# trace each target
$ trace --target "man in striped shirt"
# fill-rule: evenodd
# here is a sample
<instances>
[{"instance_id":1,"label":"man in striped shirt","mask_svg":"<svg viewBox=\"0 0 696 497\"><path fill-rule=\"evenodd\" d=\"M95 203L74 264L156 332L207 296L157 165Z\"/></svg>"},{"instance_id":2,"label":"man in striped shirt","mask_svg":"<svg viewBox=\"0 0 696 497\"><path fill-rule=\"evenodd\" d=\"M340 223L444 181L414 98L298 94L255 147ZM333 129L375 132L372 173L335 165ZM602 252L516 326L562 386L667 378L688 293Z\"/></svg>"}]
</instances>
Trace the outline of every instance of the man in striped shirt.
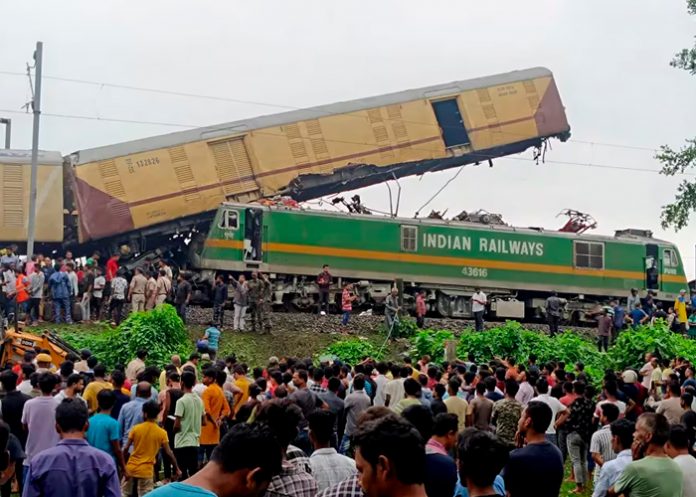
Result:
<instances>
[{"instance_id":1,"label":"man in striped shirt","mask_svg":"<svg viewBox=\"0 0 696 497\"><path fill-rule=\"evenodd\" d=\"M594 479L595 485L599 478L602 466L607 462L616 458L616 454L612 448L612 435L610 425L619 418L619 409L615 404L609 403L605 403L600 405L600 418L601 428L592 435L590 445L590 452L593 459L599 469L594 472Z\"/></svg>"},{"instance_id":2,"label":"man in striped shirt","mask_svg":"<svg viewBox=\"0 0 696 497\"><path fill-rule=\"evenodd\" d=\"M634 426L634 422L624 419L613 422L610 426L610 433L612 437L612 448L618 456L611 461L606 462L599 473L599 476L595 484L592 497L606 497L607 492L621 475L626 466L632 462L631 446L633 442Z\"/></svg>"}]
</instances>

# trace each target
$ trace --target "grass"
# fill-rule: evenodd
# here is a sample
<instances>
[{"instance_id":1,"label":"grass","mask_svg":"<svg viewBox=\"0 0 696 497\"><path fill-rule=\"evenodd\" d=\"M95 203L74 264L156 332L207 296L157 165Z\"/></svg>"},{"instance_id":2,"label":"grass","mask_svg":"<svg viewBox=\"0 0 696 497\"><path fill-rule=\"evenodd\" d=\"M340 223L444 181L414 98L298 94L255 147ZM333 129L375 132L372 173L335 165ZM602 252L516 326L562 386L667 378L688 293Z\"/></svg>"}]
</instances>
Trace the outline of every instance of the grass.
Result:
<instances>
[{"instance_id":1,"label":"grass","mask_svg":"<svg viewBox=\"0 0 696 497\"><path fill-rule=\"evenodd\" d=\"M248 332L235 332L226 329L221 336L218 357L224 357L231 354L235 354L240 362L244 362L251 366L264 366L270 356L307 358L317 356L329 345L334 342L359 336L367 340L379 349L384 345L385 351L385 359L398 360L402 354L409 351L410 346L407 340L392 340L385 344L385 338L383 334L371 331L360 334L347 334L332 332L311 332L300 330L282 331L278 330L269 335L264 335ZM59 335L65 333L100 333L110 326L105 324L63 324L57 325L52 324L29 328L28 332L39 333L46 330L53 330ZM191 340L191 351L195 350L195 341L202 337L206 327L201 325L188 325L187 330Z\"/></svg>"},{"instance_id":2,"label":"grass","mask_svg":"<svg viewBox=\"0 0 696 497\"><path fill-rule=\"evenodd\" d=\"M581 493L575 493L576 485L574 482L567 481L570 475L571 467L570 460L566 461L564 479L559 496L560 497L592 497L592 485L590 484L586 486L585 490Z\"/></svg>"}]
</instances>

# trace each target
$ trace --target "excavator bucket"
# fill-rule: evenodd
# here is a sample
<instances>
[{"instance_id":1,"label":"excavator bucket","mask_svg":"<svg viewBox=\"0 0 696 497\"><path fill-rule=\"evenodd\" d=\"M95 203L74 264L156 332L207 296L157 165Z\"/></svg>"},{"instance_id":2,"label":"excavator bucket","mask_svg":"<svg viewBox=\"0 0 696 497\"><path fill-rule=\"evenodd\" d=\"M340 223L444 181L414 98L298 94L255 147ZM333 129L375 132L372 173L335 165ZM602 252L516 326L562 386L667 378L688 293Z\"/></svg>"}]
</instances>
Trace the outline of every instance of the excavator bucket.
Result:
<instances>
[{"instance_id":1,"label":"excavator bucket","mask_svg":"<svg viewBox=\"0 0 696 497\"><path fill-rule=\"evenodd\" d=\"M52 331L48 330L39 335L24 332L13 328L10 328L3 333L3 339L0 345L0 365L4 366L11 362L12 363L22 362L25 352L30 351L35 351L37 348L49 351L53 364L57 369L65 359L68 353L74 353L79 355L79 353Z\"/></svg>"}]
</instances>

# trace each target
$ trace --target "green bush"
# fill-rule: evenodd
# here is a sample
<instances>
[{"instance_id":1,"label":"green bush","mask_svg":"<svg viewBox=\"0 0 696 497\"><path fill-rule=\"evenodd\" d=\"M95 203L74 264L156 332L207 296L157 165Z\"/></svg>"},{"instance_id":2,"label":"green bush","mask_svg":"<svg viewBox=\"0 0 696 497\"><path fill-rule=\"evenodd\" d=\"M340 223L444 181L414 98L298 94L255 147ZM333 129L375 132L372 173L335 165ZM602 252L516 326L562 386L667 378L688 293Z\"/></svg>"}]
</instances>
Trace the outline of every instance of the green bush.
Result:
<instances>
[{"instance_id":1,"label":"green bush","mask_svg":"<svg viewBox=\"0 0 696 497\"><path fill-rule=\"evenodd\" d=\"M512 357L519 361L526 360L532 352L540 358L550 356L553 348L549 336L525 329L520 323L513 321L507 321L505 325L480 332L466 332L461 335L457 350L459 358L466 358L469 353L473 353L477 362L486 362L496 357L504 358Z\"/></svg>"},{"instance_id":2,"label":"green bush","mask_svg":"<svg viewBox=\"0 0 696 497\"><path fill-rule=\"evenodd\" d=\"M696 361L696 341L684 337L669 330L665 323L661 321L652 326L641 326L636 329L631 329L620 332L614 346L610 348L608 354L612 367L619 370L629 368L636 368L644 365L644 355L649 352L654 353L663 358L671 358L682 356L692 361Z\"/></svg>"},{"instance_id":3,"label":"green bush","mask_svg":"<svg viewBox=\"0 0 696 497\"><path fill-rule=\"evenodd\" d=\"M412 355L419 357L426 355L430 356L432 361L436 363L442 362L444 358L444 345L446 340L450 340L455 338L454 333L448 330L441 330L437 331L428 329L419 331L415 336L413 340L413 346Z\"/></svg>"},{"instance_id":4,"label":"green bush","mask_svg":"<svg viewBox=\"0 0 696 497\"><path fill-rule=\"evenodd\" d=\"M477 362L486 362L496 357L505 359L511 357L518 362L526 362L530 354L536 355L540 364L552 361L563 361L570 365L580 361L584 363L586 371L596 382L603 376L604 371L611 363L609 356L599 352L593 342L574 333L568 332L552 337L538 332L527 330L518 322L508 321L503 326L480 332L466 332L460 338L457 350L459 358L466 358L469 353L473 353Z\"/></svg>"},{"instance_id":5,"label":"green bush","mask_svg":"<svg viewBox=\"0 0 696 497\"><path fill-rule=\"evenodd\" d=\"M115 329L111 329L99 334L66 333L62 337L76 349L88 348L98 359L102 363L110 368L119 363L125 364L135 357L136 352L141 349L148 350L147 363L162 367L168 363L172 354L187 354L191 348L191 343L183 323L172 305L164 304L150 311L133 313Z\"/></svg>"},{"instance_id":6,"label":"green bush","mask_svg":"<svg viewBox=\"0 0 696 497\"><path fill-rule=\"evenodd\" d=\"M416 321L406 316L402 316L394 325L391 334L391 338L408 338L412 337L420 330L417 325ZM390 332L387 328L386 333Z\"/></svg>"},{"instance_id":7,"label":"green bush","mask_svg":"<svg viewBox=\"0 0 696 497\"><path fill-rule=\"evenodd\" d=\"M368 357L377 360L381 359L381 353L373 344L366 340L356 338L337 341L328 346L319 356L322 357L328 356L339 359L343 362L352 365L358 364Z\"/></svg>"}]
</instances>

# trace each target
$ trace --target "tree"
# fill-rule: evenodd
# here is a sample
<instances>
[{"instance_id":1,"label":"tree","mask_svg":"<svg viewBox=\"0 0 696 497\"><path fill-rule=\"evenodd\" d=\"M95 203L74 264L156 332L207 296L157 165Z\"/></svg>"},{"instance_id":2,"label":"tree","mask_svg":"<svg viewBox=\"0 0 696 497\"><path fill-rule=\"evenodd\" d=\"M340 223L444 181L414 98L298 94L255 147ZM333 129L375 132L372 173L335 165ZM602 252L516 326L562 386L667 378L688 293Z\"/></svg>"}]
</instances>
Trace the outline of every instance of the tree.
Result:
<instances>
[{"instance_id":1,"label":"tree","mask_svg":"<svg viewBox=\"0 0 696 497\"><path fill-rule=\"evenodd\" d=\"M684 228L688 223L691 213L696 210L696 181L683 180L678 187L674 202L662 207L661 222L663 228L672 227L677 230ZM696 168L696 138L686 139L686 144L677 150L665 145L661 146L656 156L662 165L661 174L672 176L683 173L690 168ZM691 74L696 76L696 44L691 48L685 48L676 54L670 65L677 68L685 70ZM696 0L687 0L687 7L690 15L696 15Z\"/></svg>"}]
</instances>

